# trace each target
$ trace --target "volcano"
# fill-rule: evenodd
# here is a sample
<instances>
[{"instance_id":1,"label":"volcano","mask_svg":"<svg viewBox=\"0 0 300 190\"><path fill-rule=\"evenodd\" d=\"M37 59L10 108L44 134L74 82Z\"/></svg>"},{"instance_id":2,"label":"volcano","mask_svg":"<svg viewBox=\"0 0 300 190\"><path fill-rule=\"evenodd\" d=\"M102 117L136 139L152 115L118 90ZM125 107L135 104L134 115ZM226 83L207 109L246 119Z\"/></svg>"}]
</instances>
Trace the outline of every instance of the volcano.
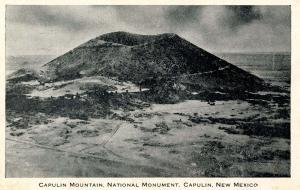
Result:
<instances>
[{"instance_id":1,"label":"volcano","mask_svg":"<svg viewBox=\"0 0 300 190\"><path fill-rule=\"evenodd\" d=\"M167 81L175 79L178 83L199 88L212 89L256 90L260 88L264 85L264 81L257 77L233 65L202 49L173 33L167 33L155 35L145 35L133 34L125 32L114 32L98 36L49 62L42 67L41 76L45 82L53 81L68 80L91 76L99 76L114 77L121 81L129 81L135 83L143 83L147 85L152 85L154 81L163 79Z\"/></svg>"}]
</instances>

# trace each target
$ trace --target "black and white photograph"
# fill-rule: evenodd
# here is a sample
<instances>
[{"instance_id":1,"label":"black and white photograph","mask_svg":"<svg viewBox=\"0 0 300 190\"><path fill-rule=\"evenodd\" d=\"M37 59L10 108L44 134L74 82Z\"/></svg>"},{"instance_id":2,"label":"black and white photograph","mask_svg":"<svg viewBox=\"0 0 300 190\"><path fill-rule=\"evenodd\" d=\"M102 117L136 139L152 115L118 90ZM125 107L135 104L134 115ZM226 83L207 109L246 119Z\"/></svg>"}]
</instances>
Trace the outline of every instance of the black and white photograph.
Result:
<instances>
[{"instance_id":1,"label":"black and white photograph","mask_svg":"<svg viewBox=\"0 0 300 190\"><path fill-rule=\"evenodd\" d=\"M210 178L221 177L291 177L291 105L290 101L291 77L291 6L287 5L12 5L5 5L5 178L72 178L98 177L206 177Z\"/></svg>"}]
</instances>

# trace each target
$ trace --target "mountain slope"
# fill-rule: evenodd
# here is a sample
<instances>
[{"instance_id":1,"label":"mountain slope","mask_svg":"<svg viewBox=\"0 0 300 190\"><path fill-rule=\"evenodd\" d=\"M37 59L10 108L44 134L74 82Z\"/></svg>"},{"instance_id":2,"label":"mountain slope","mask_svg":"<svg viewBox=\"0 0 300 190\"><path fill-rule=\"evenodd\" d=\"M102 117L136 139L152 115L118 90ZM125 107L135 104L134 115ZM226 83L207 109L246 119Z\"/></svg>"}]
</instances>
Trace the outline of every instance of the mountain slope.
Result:
<instances>
[{"instance_id":1,"label":"mountain slope","mask_svg":"<svg viewBox=\"0 0 300 190\"><path fill-rule=\"evenodd\" d=\"M211 54L174 34L146 35L131 34L124 32L115 32L102 35L85 43L44 65L41 73L45 81L55 81L79 78L85 76L91 76L98 75L114 77L122 81L130 81L137 83L152 84L155 80L163 78L168 79L177 79L187 84L199 85L208 88L224 87L228 88L251 89L255 87L263 86L263 81L257 77ZM148 83L144 81L153 81Z\"/></svg>"}]
</instances>

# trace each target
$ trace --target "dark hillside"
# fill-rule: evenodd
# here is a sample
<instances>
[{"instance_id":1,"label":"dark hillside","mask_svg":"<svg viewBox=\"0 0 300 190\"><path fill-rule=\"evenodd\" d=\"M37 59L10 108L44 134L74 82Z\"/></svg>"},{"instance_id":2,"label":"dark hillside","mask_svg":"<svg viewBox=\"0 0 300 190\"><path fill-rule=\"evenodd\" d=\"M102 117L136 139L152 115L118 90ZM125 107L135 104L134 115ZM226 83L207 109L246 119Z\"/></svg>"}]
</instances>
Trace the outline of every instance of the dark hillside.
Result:
<instances>
[{"instance_id":1,"label":"dark hillside","mask_svg":"<svg viewBox=\"0 0 300 190\"><path fill-rule=\"evenodd\" d=\"M123 81L131 81L135 83L142 83L148 80L155 80L159 78L173 78L171 77L183 78L185 83L198 84L208 89L217 87L230 89L259 87L263 85L263 81L257 77L236 67L229 63L215 56L174 34L146 35L131 34L124 32L115 32L102 35L83 44L43 66L43 76L44 80L49 81L65 80L79 78L85 76L89 76L100 75L104 76L115 77Z\"/></svg>"}]
</instances>

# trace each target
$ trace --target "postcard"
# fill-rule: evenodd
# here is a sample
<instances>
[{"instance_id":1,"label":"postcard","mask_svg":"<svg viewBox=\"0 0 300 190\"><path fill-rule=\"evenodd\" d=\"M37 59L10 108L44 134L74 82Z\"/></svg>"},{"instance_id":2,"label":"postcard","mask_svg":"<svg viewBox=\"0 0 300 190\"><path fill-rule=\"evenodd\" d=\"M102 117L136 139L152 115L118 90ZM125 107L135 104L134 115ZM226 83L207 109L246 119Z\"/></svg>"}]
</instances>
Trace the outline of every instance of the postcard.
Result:
<instances>
[{"instance_id":1,"label":"postcard","mask_svg":"<svg viewBox=\"0 0 300 190\"><path fill-rule=\"evenodd\" d=\"M99 190L132 189L166 190L221 189L263 190L272 189L300 189L299 176L299 111L299 87L298 83L299 59L299 3L295 1L152 1L43 1L39 0L8 1L1 3L1 59L2 83L1 94L2 156L0 189L30 189L95 189Z\"/></svg>"}]
</instances>

